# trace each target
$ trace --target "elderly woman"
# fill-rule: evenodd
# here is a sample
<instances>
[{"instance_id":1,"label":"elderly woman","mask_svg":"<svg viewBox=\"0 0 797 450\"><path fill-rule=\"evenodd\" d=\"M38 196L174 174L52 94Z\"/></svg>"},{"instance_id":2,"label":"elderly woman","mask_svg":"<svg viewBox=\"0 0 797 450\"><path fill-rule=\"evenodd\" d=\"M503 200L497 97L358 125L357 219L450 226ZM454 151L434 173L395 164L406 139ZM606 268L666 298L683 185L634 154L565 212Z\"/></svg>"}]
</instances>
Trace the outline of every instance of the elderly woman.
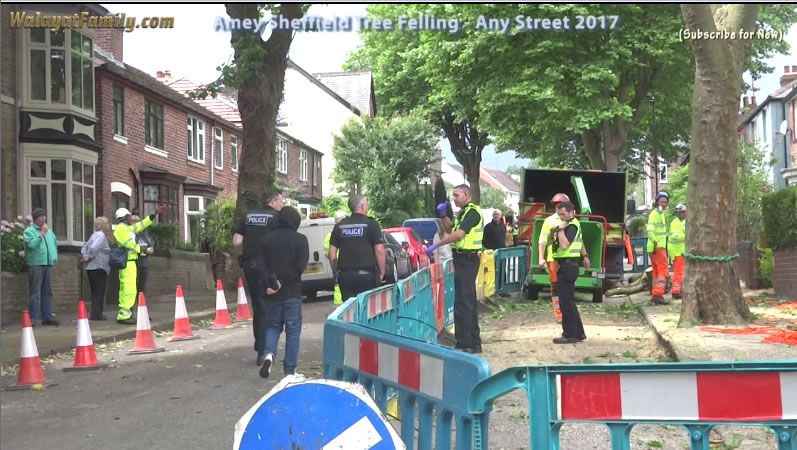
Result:
<instances>
[{"instance_id":1,"label":"elderly woman","mask_svg":"<svg viewBox=\"0 0 797 450\"><path fill-rule=\"evenodd\" d=\"M110 270L109 262L110 250L109 242L110 230L110 225L108 219L104 217L97 217L94 222L95 231L81 249L82 259L86 266L88 276L91 290L91 307L90 320L107 320L107 317L102 314L107 276Z\"/></svg>"}]
</instances>

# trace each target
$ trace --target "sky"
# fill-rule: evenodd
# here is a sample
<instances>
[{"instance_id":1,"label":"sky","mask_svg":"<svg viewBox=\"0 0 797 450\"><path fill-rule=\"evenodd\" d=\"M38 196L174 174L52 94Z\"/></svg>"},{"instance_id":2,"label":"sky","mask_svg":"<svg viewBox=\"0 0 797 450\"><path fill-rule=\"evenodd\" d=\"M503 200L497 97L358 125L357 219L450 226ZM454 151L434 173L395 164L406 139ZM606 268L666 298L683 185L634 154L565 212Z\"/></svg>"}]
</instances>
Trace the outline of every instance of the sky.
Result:
<instances>
[{"instance_id":1,"label":"sky","mask_svg":"<svg viewBox=\"0 0 797 450\"><path fill-rule=\"evenodd\" d=\"M122 13L140 18L146 16L175 16L175 27L171 29L138 29L124 35L123 61L153 75L160 70L170 70L173 77L185 76L197 82L206 83L213 81L219 76L216 67L231 60L230 32L214 31L214 24L217 17L227 15L223 4L103 4L113 13ZM356 32L319 32L315 33L297 33L291 46L289 57L309 73L341 71L348 54L356 49L362 42ZM756 83L756 96L759 103L770 93L779 87L779 79L783 72L783 66L797 64L797 60L791 55L777 55L768 62L775 67L774 73L766 75ZM313 5L307 14L331 18L335 16L364 16L366 5L362 4ZM529 160L517 158L513 152L498 153L490 146L483 151L483 165L504 170L511 165L526 165ZM441 140L444 161L456 162L446 140ZM797 48L797 25L785 38L793 48ZM745 80L750 82L749 76L745 75Z\"/></svg>"}]
</instances>

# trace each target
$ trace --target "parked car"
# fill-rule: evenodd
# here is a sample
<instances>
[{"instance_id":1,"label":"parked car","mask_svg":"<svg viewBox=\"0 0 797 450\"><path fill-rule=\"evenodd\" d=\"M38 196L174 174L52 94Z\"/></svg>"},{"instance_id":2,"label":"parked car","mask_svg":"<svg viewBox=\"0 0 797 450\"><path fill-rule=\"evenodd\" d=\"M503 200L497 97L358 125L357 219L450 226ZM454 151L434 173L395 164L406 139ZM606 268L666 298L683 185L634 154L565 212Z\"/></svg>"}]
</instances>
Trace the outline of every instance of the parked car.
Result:
<instances>
[{"instance_id":1,"label":"parked car","mask_svg":"<svg viewBox=\"0 0 797 450\"><path fill-rule=\"evenodd\" d=\"M390 234L409 254L413 272L429 265L429 258L426 253L427 246L423 244L422 239L414 229L407 227L397 227L393 228L388 228L384 230Z\"/></svg>"},{"instance_id":2,"label":"parked car","mask_svg":"<svg viewBox=\"0 0 797 450\"><path fill-rule=\"evenodd\" d=\"M434 243L434 237L442 227L442 221L438 218L418 218L414 219L409 219L404 221L402 226L411 228L417 232L421 239L423 244L429 247Z\"/></svg>"},{"instance_id":3,"label":"parked car","mask_svg":"<svg viewBox=\"0 0 797 450\"><path fill-rule=\"evenodd\" d=\"M402 245L389 233L383 230L384 245L386 252L386 270L384 282L388 283L394 283L401 279L409 277L413 273L410 256Z\"/></svg>"},{"instance_id":4,"label":"parked car","mask_svg":"<svg viewBox=\"0 0 797 450\"><path fill-rule=\"evenodd\" d=\"M322 217L303 220L300 224L298 232L306 236L308 240L309 250L309 261L301 277L302 291L302 295L310 299L316 298L318 291L333 291L334 287L334 276L325 253L324 244L327 235L331 232L335 225L335 218Z\"/></svg>"}]
</instances>

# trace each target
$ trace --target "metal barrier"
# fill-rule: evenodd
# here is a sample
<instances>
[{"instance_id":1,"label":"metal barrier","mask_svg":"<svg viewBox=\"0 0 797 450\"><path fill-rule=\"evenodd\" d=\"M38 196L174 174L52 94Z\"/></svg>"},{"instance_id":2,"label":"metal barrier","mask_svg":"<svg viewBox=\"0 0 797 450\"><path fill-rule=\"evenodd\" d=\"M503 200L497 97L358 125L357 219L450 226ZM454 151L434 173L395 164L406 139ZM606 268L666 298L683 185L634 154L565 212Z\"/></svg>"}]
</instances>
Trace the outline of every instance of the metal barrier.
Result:
<instances>
[{"instance_id":1,"label":"metal barrier","mask_svg":"<svg viewBox=\"0 0 797 450\"><path fill-rule=\"evenodd\" d=\"M641 423L681 424L688 432L692 449L709 450L709 430L718 424L731 425L766 426L775 432L779 450L797 450L797 362L780 362L614 364L608 365L566 365L518 367L507 369L479 383L470 394L469 412L475 415L488 414L494 400L516 389L522 389L527 393L529 408L530 441L532 449L559 449L559 429L567 422L598 422L608 426L613 450L630 450L630 436L633 425ZM486 440L475 449L489 448Z\"/></svg>"},{"instance_id":2,"label":"metal barrier","mask_svg":"<svg viewBox=\"0 0 797 450\"><path fill-rule=\"evenodd\" d=\"M488 414L479 414L476 418L468 412L468 397L473 387L491 375L487 362L476 356L343 321L347 304L356 302L352 298L329 316L324 329L324 378L360 383L368 390L382 411L387 411L389 399L397 392L401 421L401 436L408 449L412 450L417 439L419 450L452 448L452 433L457 450L483 448L488 439Z\"/></svg>"},{"instance_id":3,"label":"metal barrier","mask_svg":"<svg viewBox=\"0 0 797 450\"><path fill-rule=\"evenodd\" d=\"M444 285L445 295L444 294L445 301L445 310L444 321L446 327L454 323L455 280L454 273L455 275L455 267L452 259L447 259L443 261L443 271L445 279Z\"/></svg>"},{"instance_id":4,"label":"metal barrier","mask_svg":"<svg viewBox=\"0 0 797 450\"><path fill-rule=\"evenodd\" d=\"M495 294L495 277L496 269L494 259L494 250L484 250L479 253L480 262L475 284L476 284L476 298L480 301Z\"/></svg>"},{"instance_id":5,"label":"metal barrier","mask_svg":"<svg viewBox=\"0 0 797 450\"><path fill-rule=\"evenodd\" d=\"M644 272L649 265L649 259L647 249L647 240L646 236L641 238L631 238L631 246L633 258L630 262L633 267L632 272Z\"/></svg>"},{"instance_id":6,"label":"metal barrier","mask_svg":"<svg viewBox=\"0 0 797 450\"><path fill-rule=\"evenodd\" d=\"M520 291L526 278L529 251L528 247L510 247L496 250L494 254L495 264L495 292L500 294L515 291Z\"/></svg>"}]
</instances>

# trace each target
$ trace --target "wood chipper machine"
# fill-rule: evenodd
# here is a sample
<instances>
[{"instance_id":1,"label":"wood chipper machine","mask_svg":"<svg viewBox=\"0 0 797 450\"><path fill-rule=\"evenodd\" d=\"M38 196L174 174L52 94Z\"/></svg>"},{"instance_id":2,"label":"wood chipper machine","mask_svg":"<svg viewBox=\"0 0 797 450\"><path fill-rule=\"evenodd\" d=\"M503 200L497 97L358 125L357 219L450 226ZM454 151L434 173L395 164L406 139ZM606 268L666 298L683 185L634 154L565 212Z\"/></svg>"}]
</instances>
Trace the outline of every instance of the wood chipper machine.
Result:
<instances>
[{"instance_id":1,"label":"wood chipper machine","mask_svg":"<svg viewBox=\"0 0 797 450\"><path fill-rule=\"evenodd\" d=\"M525 287L527 298L536 299L541 288L549 286L549 279L546 269L538 265L538 239L544 219L556 212L550 201L556 193L565 193L576 207L576 216L582 224L583 241L593 267L585 268L581 266L575 289L593 293L593 302L602 302L607 280L622 280L624 275L623 260L626 251L625 242L625 220L627 176L626 172L608 172L588 170L536 169L525 169L523 176L521 201L519 205L518 231L519 241L529 246L529 269Z\"/></svg>"}]
</instances>

